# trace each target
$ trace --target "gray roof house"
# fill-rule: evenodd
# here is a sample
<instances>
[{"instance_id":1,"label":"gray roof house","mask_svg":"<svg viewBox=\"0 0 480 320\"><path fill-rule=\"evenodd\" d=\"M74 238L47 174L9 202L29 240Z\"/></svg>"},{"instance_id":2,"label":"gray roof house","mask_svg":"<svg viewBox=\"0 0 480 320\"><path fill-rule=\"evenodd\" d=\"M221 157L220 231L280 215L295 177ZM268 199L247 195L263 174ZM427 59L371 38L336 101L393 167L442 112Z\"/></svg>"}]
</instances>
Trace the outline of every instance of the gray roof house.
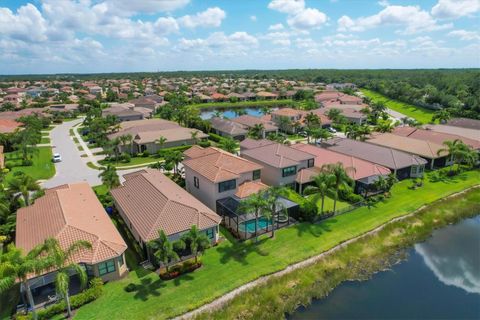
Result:
<instances>
[{"instance_id":1,"label":"gray roof house","mask_svg":"<svg viewBox=\"0 0 480 320\"><path fill-rule=\"evenodd\" d=\"M246 127L241 124L234 122L230 120L217 117L212 117L210 121L212 128L215 132L217 134L221 136L227 136L237 140L243 140L247 136L248 130Z\"/></svg>"}]
</instances>

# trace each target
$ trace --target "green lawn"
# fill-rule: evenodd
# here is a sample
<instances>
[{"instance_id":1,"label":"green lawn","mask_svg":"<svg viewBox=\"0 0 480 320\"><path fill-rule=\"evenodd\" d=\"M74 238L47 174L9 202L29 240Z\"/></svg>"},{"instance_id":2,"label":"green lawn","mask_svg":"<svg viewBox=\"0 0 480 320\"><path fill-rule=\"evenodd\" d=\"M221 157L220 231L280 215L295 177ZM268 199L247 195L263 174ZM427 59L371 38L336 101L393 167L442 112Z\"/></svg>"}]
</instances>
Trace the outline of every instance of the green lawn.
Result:
<instances>
[{"instance_id":1,"label":"green lawn","mask_svg":"<svg viewBox=\"0 0 480 320\"><path fill-rule=\"evenodd\" d=\"M292 201L297 202L295 203L301 204L305 201L305 200L306 199L296 192L290 189L285 189L285 192L287 192L286 197ZM334 200L328 197L325 197L324 204L324 212L329 211L333 211L333 206ZM307 197L312 197L315 201L317 205L319 212L321 211L321 200L322 202L320 195L316 194L314 194ZM346 202L341 201L337 201L336 209L339 210L347 207L351 205L350 204Z\"/></svg>"},{"instance_id":2,"label":"green lawn","mask_svg":"<svg viewBox=\"0 0 480 320\"><path fill-rule=\"evenodd\" d=\"M394 100L391 99L379 93L365 89L361 89L361 92L366 96L370 98L372 102L383 101L388 108L406 115L407 116L425 124L430 122L433 115L434 111L424 108L419 107L406 103Z\"/></svg>"},{"instance_id":3,"label":"green lawn","mask_svg":"<svg viewBox=\"0 0 480 320\"><path fill-rule=\"evenodd\" d=\"M47 136L45 136L41 138L41 140L40 144L50 144L50 142L51 142L49 137Z\"/></svg>"},{"instance_id":4,"label":"green lawn","mask_svg":"<svg viewBox=\"0 0 480 320\"><path fill-rule=\"evenodd\" d=\"M231 109L235 108L258 107L272 107L289 106L293 106L294 104L293 100L289 99L284 99L280 100L264 100L256 101L234 102L236 103L228 102L217 102L207 103L193 104L189 106L201 109L207 109L226 108Z\"/></svg>"},{"instance_id":5,"label":"green lawn","mask_svg":"<svg viewBox=\"0 0 480 320\"><path fill-rule=\"evenodd\" d=\"M361 207L347 214L341 215L325 220L318 224L302 223L277 231L275 239L263 238L259 244L244 243L236 244L226 241L207 251L203 258L204 266L195 272L170 281L163 281L154 273L146 273L138 270L131 271L127 277L119 281L108 283L105 288L105 294L97 300L79 309L75 317L77 319L162 319L169 318L200 306L224 294L241 285L267 274L283 269L289 265L325 251L348 239L362 234L377 227L394 218L407 214L424 205L479 183L480 179L480 171L470 171L450 179L434 183L426 179L424 186L416 190L407 189L411 182L407 180L399 183L392 188L392 197L371 208ZM133 281L141 287L137 292L128 293L124 291L125 286Z\"/></svg>"},{"instance_id":6,"label":"green lawn","mask_svg":"<svg viewBox=\"0 0 480 320\"><path fill-rule=\"evenodd\" d=\"M55 168L52 159L52 152L50 147L37 147L32 154L33 166L17 166L13 167L9 173L7 173L6 178L7 181L12 179L14 173L18 171L22 171L27 174L31 176L36 180L43 180L48 179L54 176L55 172ZM21 165L21 155L17 152L11 152L5 154L6 164Z\"/></svg>"},{"instance_id":7,"label":"green lawn","mask_svg":"<svg viewBox=\"0 0 480 320\"><path fill-rule=\"evenodd\" d=\"M103 165L111 164L115 167L118 168L134 166L146 164L159 161L162 163L163 159L158 157L153 156L149 156L147 157L132 157L130 162L126 163L119 161L118 163L106 161L107 160L100 160L99 163Z\"/></svg>"}]
</instances>

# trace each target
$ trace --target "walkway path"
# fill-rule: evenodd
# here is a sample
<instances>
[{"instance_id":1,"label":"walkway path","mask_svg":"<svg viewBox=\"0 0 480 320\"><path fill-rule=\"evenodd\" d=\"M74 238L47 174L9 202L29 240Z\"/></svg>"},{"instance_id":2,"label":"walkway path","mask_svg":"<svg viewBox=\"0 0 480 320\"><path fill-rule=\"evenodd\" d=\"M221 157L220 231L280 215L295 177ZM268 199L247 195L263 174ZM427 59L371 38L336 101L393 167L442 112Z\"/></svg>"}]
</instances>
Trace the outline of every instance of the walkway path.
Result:
<instances>
[{"instance_id":1,"label":"walkway path","mask_svg":"<svg viewBox=\"0 0 480 320\"><path fill-rule=\"evenodd\" d=\"M58 153L62 156L62 161L55 164L56 173L54 177L42 183L42 187L49 188L68 183L72 183L86 181L92 186L100 185L101 181L98 177L99 171L88 167L86 163L90 161L96 163L94 156L92 154L88 155L89 150L86 145L78 134L75 135L84 149L83 153L87 153L87 157L83 158L80 156L82 152L79 151L69 132L74 126L82 122L83 118L71 121L65 122L57 126L51 130L50 134L52 149L52 153Z\"/></svg>"},{"instance_id":2,"label":"walkway path","mask_svg":"<svg viewBox=\"0 0 480 320\"><path fill-rule=\"evenodd\" d=\"M403 220L414 215L428 206L428 205L424 205L409 214L395 218L372 230L356 237L350 239L322 253L297 263L293 264L282 270L266 276L261 277L237 288L205 305L202 306L194 310L173 319L176 320L182 320L195 318L197 316L202 313L212 311L219 309L238 295L253 288L264 284L272 278L280 277L289 273L295 270L307 267L321 260L326 256L348 245L349 244L367 236L377 233L392 223ZM451 195L443 199L438 200L431 203L430 204L457 196L471 190L480 187L477 185Z\"/></svg>"}]
</instances>

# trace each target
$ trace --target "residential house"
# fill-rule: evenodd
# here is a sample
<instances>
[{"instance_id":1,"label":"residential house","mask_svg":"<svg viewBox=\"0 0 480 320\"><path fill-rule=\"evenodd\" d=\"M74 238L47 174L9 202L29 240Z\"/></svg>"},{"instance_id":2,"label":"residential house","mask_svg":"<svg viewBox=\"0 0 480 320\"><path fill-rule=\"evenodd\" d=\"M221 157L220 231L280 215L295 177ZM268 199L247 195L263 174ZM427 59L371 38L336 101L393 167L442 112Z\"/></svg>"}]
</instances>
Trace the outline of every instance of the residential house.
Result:
<instances>
[{"instance_id":1,"label":"residential house","mask_svg":"<svg viewBox=\"0 0 480 320\"><path fill-rule=\"evenodd\" d=\"M257 142L246 141L241 152L241 157L256 163L262 166L261 173L261 181L268 185L279 186L288 186L296 189L296 176L298 171L305 168L310 168L314 166L314 157L312 154L298 150L288 146L274 142L266 142L262 143L262 139ZM261 145L258 147L251 147L256 144ZM245 145L250 145L251 148L245 148Z\"/></svg>"},{"instance_id":2,"label":"residential house","mask_svg":"<svg viewBox=\"0 0 480 320\"><path fill-rule=\"evenodd\" d=\"M89 89L89 93L93 95L98 95L98 94L102 95L103 93L103 89L101 87L97 86L92 86L87 89Z\"/></svg>"},{"instance_id":3,"label":"residential house","mask_svg":"<svg viewBox=\"0 0 480 320\"><path fill-rule=\"evenodd\" d=\"M396 175L397 179L402 180L408 178L415 178L422 177L427 161L419 156L392 148L355 140L344 138L333 138L323 142L322 145L330 150L348 155L378 164L391 170Z\"/></svg>"},{"instance_id":4,"label":"residential house","mask_svg":"<svg viewBox=\"0 0 480 320\"><path fill-rule=\"evenodd\" d=\"M150 259L151 254L146 245L159 237L159 230L163 230L170 241L178 240L183 234L189 231L192 226L196 225L200 232L205 233L213 244L218 241L221 218L214 212L158 170L147 169L124 175L125 180L121 186L110 191L116 208L134 237Z\"/></svg>"},{"instance_id":5,"label":"residential house","mask_svg":"<svg viewBox=\"0 0 480 320\"><path fill-rule=\"evenodd\" d=\"M121 122L126 121L141 120L145 118L151 118L152 114L152 110L147 108L139 107L135 107L135 105L130 103L111 103L109 107L102 110L102 116L105 117L109 115L116 116Z\"/></svg>"},{"instance_id":6,"label":"residential house","mask_svg":"<svg viewBox=\"0 0 480 320\"><path fill-rule=\"evenodd\" d=\"M392 133L396 135L427 141L441 145L446 141L450 141L459 140L461 141L475 150L480 150L480 140L470 139L465 137L453 134L438 132L430 130L421 129L414 127L405 126L401 127L396 127ZM480 139L480 130L479 132L479 139Z\"/></svg>"},{"instance_id":7,"label":"residential house","mask_svg":"<svg viewBox=\"0 0 480 320\"><path fill-rule=\"evenodd\" d=\"M256 97L260 100L276 100L278 97L278 95L274 93L265 91L261 91L256 93Z\"/></svg>"},{"instance_id":8,"label":"residential house","mask_svg":"<svg viewBox=\"0 0 480 320\"><path fill-rule=\"evenodd\" d=\"M230 120L218 117L214 117L209 120L211 124L212 130L215 133L221 136L230 137L236 140L241 140L245 139L248 133L248 129L243 125Z\"/></svg>"},{"instance_id":9,"label":"residential house","mask_svg":"<svg viewBox=\"0 0 480 320\"><path fill-rule=\"evenodd\" d=\"M346 172L355 183L355 192L362 194L362 193L374 190L373 185L380 177L386 177L391 173L390 169L377 164L353 156L347 155L323 148L308 144L299 143L291 146L293 148L300 151L306 152L314 156L315 158L314 168L307 168L298 172L296 180L300 194L304 190L306 186L312 184L314 177L319 174L319 170L325 165L341 163Z\"/></svg>"},{"instance_id":10,"label":"residential house","mask_svg":"<svg viewBox=\"0 0 480 320\"><path fill-rule=\"evenodd\" d=\"M0 133L3 134L13 133L19 128L22 126L22 123L16 121L11 119L4 119L0 118Z\"/></svg>"},{"instance_id":11,"label":"residential house","mask_svg":"<svg viewBox=\"0 0 480 320\"><path fill-rule=\"evenodd\" d=\"M244 126L247 130L252 128L256 126L257 125L263 125L262 136L264 138L269 134L278 132L278 127L276 126L271 122L260 119L262 118L252 116L250 115L241 115L241 116L234 118L231 119L231 121L235 122Z\"/></svg>"},{"instance_id":12,"label":"residential house","mask_svg":"<svg viewBox=\"0 0 480 320\"><path fill-rule=\"evenodd\" d=\"M475 129L456 126L454 126L437 124L435 125L426 125L424 128L428 130L450 134L452 134L464 137L478 141L480 141L480 130Z\"/></svg>"},{"instance_id":13,"label":"residential house","mask_svg":"<svg viewBox=\"0 0 480 320\"><path fill-rule=\"evenodd\" d=\"M451 157L444 151L439 151L445 148L442 145L422 140L400 136L389 133L384 133L380 134L373 134L367 142L395 149L417 155L428 161L427 165L431 170L435 167L442 167L450 165L452 161Z\"/></svg>"},{"instance_id":14,"label":"residential house","mask_svg":"<svg viewBox=\"0 0 480 320\"><path fill-rule=\"evenodd\" d=\"M139 98L128 101L128 102L132 104L136 107L140 107L149 109L153 111L155 111L158 103L154 100L149 98L150 97L139 97Z\"/></svg>"},{"instance_id":15,"label":"residential house","mask_svg":"<svg viewBox=\"0 0 480 320\"><path fill-rule=\"evenodd\" d=\"M184 152L185 157L183 164L185 171L186 190L210 208L216 211L217 205L217 200L233 196L238 190L239 186L248 181L253 181L261 179L261 172L262 166L256 163L214 147L204 148L197 146L193 146Z\"/></svg>"},{"instance_id":16,"label":"residential house","mask_svg":"<svg viewBox=\"0 0 480 320\"><path fill-rule=\"evenodd\" d=\"M449 120L445 123L449 126L453 126L458 127L470 129L480 130L480 120L475 119L463 118L453 118Z\"/></svg>"},{"instance_id":17,"label":"residential house","mask_svg":"<svg viewBox=\"0 0 480 320\"><path fill-rule=\"evenodd\" d=\"M45 195L35 200L33 205L21 208L17 211L16 236L15 245L26 253L42 243L48 238L54 238L58 240L62 249L66 249L75 242L81 240L90 242L92 249L82 249L72 256L72 261L84 266L89 276L94 277L100 277L104 281L116 280L126 275L128 271L124 256L127 246L88 183L83 182L63 185L45 191ZM39 275L31 274L30 286L35 292L38 288L53 284L56 270L48 270Z\"/></svg>"}]
</instances>

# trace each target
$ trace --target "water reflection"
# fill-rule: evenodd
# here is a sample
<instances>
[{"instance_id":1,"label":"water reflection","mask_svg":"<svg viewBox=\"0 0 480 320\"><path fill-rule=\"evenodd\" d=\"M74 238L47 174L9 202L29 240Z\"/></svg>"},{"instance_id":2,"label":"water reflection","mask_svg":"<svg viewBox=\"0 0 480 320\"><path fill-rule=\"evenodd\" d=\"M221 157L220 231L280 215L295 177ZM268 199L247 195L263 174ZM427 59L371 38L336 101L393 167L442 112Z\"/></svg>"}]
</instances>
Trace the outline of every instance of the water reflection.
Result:
<instances>
[{"instance_id":1,"label":"water reflection","mask_svg":"<svg viewBox=\"0 0 480 320\"><path fill-rule=\"evenodd\" d=\"M470 293L476 293L480 294L480 260L478 254L480 251L480 234L479 230L480 218L465 221L461 226L452 226L448 232L439 232L426 242L415 246L416 252L422 256L425 263L428 267L442 283L460 288Z\"/></svg>"}]
</instances>

